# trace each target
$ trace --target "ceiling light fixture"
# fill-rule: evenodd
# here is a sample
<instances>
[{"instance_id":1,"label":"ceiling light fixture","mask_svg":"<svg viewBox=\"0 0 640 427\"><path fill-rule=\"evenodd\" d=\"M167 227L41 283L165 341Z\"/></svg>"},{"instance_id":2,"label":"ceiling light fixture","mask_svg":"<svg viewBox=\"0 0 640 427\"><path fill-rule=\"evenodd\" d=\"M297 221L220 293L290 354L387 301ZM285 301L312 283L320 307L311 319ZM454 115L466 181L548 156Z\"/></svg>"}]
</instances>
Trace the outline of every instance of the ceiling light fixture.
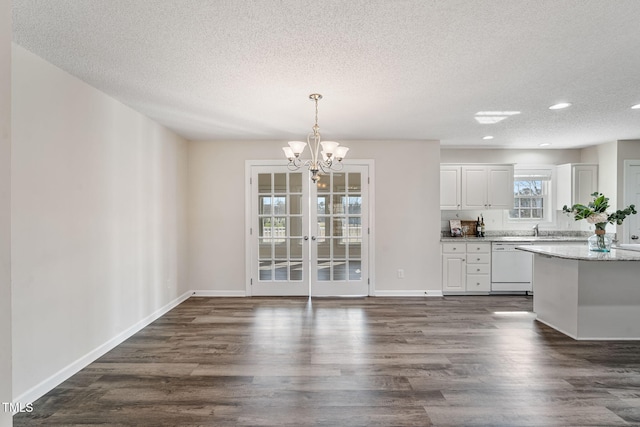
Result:
<instances>
[{"instance_id":1,"label":"ceiling light fixture","mask_svg":"<svg viewBox=\"0 0 640 427\"><path fill-rule=\"evenodd\" d=\"M494 124L499 122L511 116L520 114L520 111L480 111L475 114L475 119L478 123L483 124Z\"/></svg>"},{"instance_id":2,"label":"ceiling light fixture","mask_svg":"<svg viewBox=\"0 0 640 427\"><path fill-rule=\"evenodd\" d=\"M631 109L640 109L640 104L636 104L636 105L631 106Z\"/></svg>"},{"instance_id":3,"label":"ceiling light fixture","mask_svg":"<svg viewBox=\"0 0 640 427\"><path fill-rule=\"evenodd\" d=\"M307 166L311 174L311 180L315 183L320 179L319 172L327 173L331 170L337 171L342 169L342 161L350 148L339 146L339 143L332 141L321 141L321 137L318 124L318 101L323 98L321 94L310 94L309 98L315 102L315 123L312 128L312 132L307 135L307 143L300 141L288 141L289 147L282 148L289 162L288 167L291 170L297 170L303 166ZM308 143L311 153L311 160L300 160L300 156ZM323 151L319 152L320 144ZM317 157L320 153L321 158Z\"/></svg>"},{"instance_id":4,"label":"ceiling light fixture","mask_svg":"<svg viewBox=\"0 0 640 427\"><path fill-rule=\"evenodd\" d=\"M538 145L541 147L546 147L551 145L551 143L542 143Z\"/></svg>"},{"instance_id":5,"label":"ceiling light fixture","mask_svg":"<svg viewBox=\"0 0 640 427\"><path fill-rule=\"evenodd\" d=\"M490 140L494 138L493 136L488 135L486 136L485 136L481 139L486 140Z\"/></svg>"},{"instance_id":6,"label":"ceiling light fixture","mask_svg":"<svg viewBox=\"0 0 640 427\"><path fill-rule=\"evenodd\" d=\"M548 107L551 110L555 110L564 109L569 107L573 104L566 102L561 102Z\"/></svg>"}]
</instances>

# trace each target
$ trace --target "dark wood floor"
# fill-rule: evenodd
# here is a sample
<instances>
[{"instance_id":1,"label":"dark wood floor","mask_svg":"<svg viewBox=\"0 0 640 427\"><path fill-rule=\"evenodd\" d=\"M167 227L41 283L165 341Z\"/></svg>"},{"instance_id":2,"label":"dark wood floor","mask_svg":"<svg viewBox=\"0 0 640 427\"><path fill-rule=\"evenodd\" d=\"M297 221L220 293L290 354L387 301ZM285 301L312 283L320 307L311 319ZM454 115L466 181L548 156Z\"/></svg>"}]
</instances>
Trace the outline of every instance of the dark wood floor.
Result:
<instances>
[{"instance_id":1,"label":"dark wood floor","mask_svg":"<svg viewBox=\"0 0 640 427\"><path fill-rule=\"evenodd\" d=\"M37 401L32 412L14 416L14 426L134 425L139 426L294 426L607 426L640 425L640 342L577 342L533 320L531 296L495 296L487 297L318 299L292 298L191 298Z\"/></svg>"}]
</instances>

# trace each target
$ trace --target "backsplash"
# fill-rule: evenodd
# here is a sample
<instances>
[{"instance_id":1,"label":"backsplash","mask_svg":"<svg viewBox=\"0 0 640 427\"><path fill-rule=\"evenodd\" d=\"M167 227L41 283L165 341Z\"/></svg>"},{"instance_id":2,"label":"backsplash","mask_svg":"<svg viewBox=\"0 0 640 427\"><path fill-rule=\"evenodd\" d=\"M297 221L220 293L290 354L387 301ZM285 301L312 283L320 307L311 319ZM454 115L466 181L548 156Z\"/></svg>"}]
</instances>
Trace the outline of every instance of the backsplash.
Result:
<instances>
[{"instance_id":1,"label":"backsplash","mask_svg":"<svg viewBox=\"0 0 640 427\"><path fill-rule=\"evenodd\" d=\"M509 220L507 211L501 210L471 211L453 211L441 210L441 230L445 235L449 235L449 220L454 219L475 221L479 216L483 216L485 224L485 234L488 236L533 236L533 227L537 222L540 236L552 235L559 236L576 236L589 235L593 234L594 227L585 221L576 221L571 217L559 211L554 212L551 221L525 222ZM612 226L610 232L615 233L615 227ZM473 234L473 229L469 232Z\"/></svg>"}]
</instances>

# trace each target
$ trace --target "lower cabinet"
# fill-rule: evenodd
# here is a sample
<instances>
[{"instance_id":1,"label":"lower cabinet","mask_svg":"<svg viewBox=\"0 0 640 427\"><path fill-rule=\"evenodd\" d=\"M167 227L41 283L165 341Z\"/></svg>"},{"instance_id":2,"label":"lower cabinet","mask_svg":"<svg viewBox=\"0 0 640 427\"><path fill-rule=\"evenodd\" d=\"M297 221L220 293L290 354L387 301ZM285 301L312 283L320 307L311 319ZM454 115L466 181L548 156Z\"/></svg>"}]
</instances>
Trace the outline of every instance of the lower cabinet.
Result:
<instances>
[{"instance_id":1,"label":"lower cabinet","mask_svg":"<svg viewBox=\"0 0 640 427\"><path fill-rule=\"evenodd\" d=\"M491 255L491 244L482 242L474 243L465 243L445 242L441 244L442 260L442 284L443 294L480 293L489 293L491 281L490 277Z\"/></svg>"}]
</instances>

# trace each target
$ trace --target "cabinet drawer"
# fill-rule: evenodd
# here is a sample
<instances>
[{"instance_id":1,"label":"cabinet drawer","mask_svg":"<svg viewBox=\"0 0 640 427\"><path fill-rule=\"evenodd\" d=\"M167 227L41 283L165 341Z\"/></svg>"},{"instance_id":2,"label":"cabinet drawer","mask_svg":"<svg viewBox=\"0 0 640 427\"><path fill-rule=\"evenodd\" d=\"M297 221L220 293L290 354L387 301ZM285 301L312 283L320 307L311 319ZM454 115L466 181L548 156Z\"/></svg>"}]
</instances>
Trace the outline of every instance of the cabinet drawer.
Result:
<instances>
[{"instance_id":1,"label":"cabinet drawer","mask_svg":"<svg viewBox=\"0 0 640 427\"><path fill-rule=\"evenodd\" d=\"M490 264L490 254L478 253L468 253L467 260L468 264Z\"/></svg>"},{"instance_id":2,"label":"cabinet drawer","mask_svg":"<svg viewBox=\"0 0 640 427\"><path fill-rule=\"evenodd\" d=\"M491 244L489 243L467 243L466 245L466 249L467 253L490 253L491 251Z\"/></svg>"},{"instance_id":3,"label":"cabinet drawer","mask_svg":"<svg viewBox=\"0 0 640 427\"><path fill-rule=\"evenodd\" d=\"M466 270L467 274L487 274L487 276L490 272L490 264L473 264L467 263Z\"/></svg>"},{"instance_id":4,"label":"cabinet drawer","mask_svg":"<svg viewBox=\"0 0 640 427\"><path fill-rule=\"evenodd\" d=\"M490 278L488 274L467 274L466 288L467 292L490 292Z\"/></svg>"},{"instance_id":5,"label":"cabinet drawer","mask_svg":"<svg viewBox=\"0 0 640 427\"><path fill-rule=\"evenodd\" d=\"M442 253L460 253L464 254L465 252L466 247L464 243L442 243Z\"/></svg>"}]
</instances>

